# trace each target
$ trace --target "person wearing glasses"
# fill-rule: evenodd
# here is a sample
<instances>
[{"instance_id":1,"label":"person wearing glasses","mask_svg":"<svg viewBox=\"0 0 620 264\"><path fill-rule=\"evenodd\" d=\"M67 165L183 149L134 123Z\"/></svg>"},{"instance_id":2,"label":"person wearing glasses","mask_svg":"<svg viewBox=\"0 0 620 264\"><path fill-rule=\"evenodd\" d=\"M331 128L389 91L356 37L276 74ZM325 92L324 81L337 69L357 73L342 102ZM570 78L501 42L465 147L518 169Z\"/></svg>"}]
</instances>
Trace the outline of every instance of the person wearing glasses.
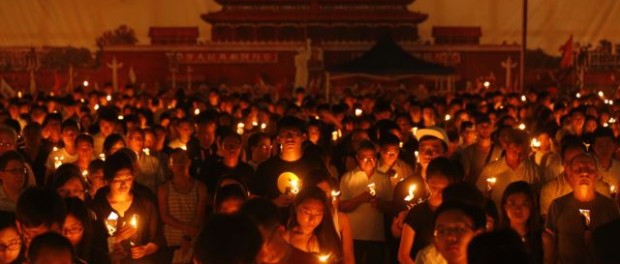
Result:
<instances>
[{"instance_id":1,"label":"person wearing glasses","mask_svg":"<svg viewBox=\"0 0 620 264\"><path fill-rule=\"evenodd\" d=\"M91 216L91 211L86 206L82 200L73 197L64 199L67 210L67 214L63 225L61 234L68 239L73 247L77 258L86 263L93 264L108 264L110 261L107 251L106 240L104 232L96 232L95 228L97 227Z\"/></svg>"},{"instance_id":2,"label":"person wearing glasses","mask_svg":"<svg viewBox=\"0 0 620 264\"><path fill-rule=\"evenodd\" d=\"M0 211L0 264L13 264L22 263L24 256L22 249L22 240L18 232L15 222L15 217L14 213L10 212L6 212Z\"/></svg>"},{"instance_id":3,"label":"person wearing glasses","mask_svg":"<svg viewBox=\"0 0 620 264\"><path fill-rule=\"evenodd\" d=\"M63 200L57 193L52 190L35 187L29 187L19 197L15 211L16 224L25 247L29 247L34 238L45 233L52 232L60 233L66 214L66 209Z\"/></svg>"},{"instance_id":4,"label":"person wearing glasses","mask_svg":"<svg viewBox=\"0 0 620 264\"><path fill-rule=\"evenodd\" d=\"M437 250L448 264L467 264L467 248L471 240L478 234L483 233L486 222L485 212L480 208L472 205L451 201L443 204L437 209L434 228L434 243Z\"/></svg>"},{"instance_id":5,"label":"person wearing glasses","mask_svg":"<svg viewBox=\"0 0 620 264\"><path fill-rule=\"evenodd\" d=\"M392 186L389 177L385 174L376 169L377 155L374 145L369 141L361 143L360 147L357 151L356 158L358 163L358 167L344 174L341 179L340 185L341 197L340 209L349 217L354 241L355 263L382 263L385 258L386 250L385 246L384 213L388 211L391 207L392 193Z\"/></svg>"},{"instance_id":6,"label":"person wearing glasses","mask_svg":"<svg viewBox=\"0 0 620 264\"><path fill-rule=\"evenodd\" d=\"M29 179L27 170L25 166L25 162L21 154L16 151L9 151L0 156L0 210L5 211L14 211L19 196L28 185Z\"/></svg>"},{"instance_id":7,"label":"person wearing glasses","mask_svg":"<svg viewBox=\"0 0 620 264\"><path fill-rule=\"evenodd\" d=\"M86 183L79 169L76 165L72 164L63 164L56 170L52 176L51 188L57 192L60 196L64 198L71 197L77 198L83 201L90 200L90 196L87 196L85 191L86 189Z\"/></svg>"},{"instance_id":8,"label":"person wearing glasses","mask_svg":"<svg viewBox=\"0 0 620 264\"><path fill-rule=\"evenodd\" d=\"M157 254L160 248L165 247L165 239L162 231L155 204L147 195L134 191L135 166L128 154L123 151L119 151L106 158L104 169L104 176L110 188L100 190L91 207L95 213L100 227L109 230L113 230L112 235L115 241L111 246L114 250L114 260L119 259L121 263L149 262L158 258ZM115 217L111 217L116 215L116 221L107 221Z\"/></svg>"}]
</instances>

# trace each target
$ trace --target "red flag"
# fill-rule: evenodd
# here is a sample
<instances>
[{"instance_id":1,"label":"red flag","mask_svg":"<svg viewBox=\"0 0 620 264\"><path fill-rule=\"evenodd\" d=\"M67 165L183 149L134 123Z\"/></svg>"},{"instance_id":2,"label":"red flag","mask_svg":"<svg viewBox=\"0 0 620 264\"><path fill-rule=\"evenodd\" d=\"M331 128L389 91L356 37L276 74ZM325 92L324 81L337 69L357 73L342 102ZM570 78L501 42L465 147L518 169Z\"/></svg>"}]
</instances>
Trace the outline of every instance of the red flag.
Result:
<instances>
[{"instance_id":1,"label":"red flag","mask_svg":"<svg viewBox=\"0 0 620 264\"><path fill-rule=\"evenodd\" d=\"M567 41L560 49L561 52L562 50L562 58L560 66L560 68L569 68L573 66L574 64L573 43L573 35L571 35Z\"/></svg>"}]
</instances>

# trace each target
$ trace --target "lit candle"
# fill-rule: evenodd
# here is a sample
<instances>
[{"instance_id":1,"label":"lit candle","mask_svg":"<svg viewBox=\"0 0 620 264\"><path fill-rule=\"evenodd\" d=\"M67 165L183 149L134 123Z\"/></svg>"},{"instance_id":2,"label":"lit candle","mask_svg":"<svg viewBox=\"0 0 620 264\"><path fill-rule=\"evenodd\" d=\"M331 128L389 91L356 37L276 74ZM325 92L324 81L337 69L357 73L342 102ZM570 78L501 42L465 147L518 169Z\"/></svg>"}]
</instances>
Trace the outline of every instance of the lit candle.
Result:
<instances>
[{"instance_id":1,"label":"lit candle","mask_svg":"<svg viewBox=\"0 0 620 264\"><path fill-rule=\"evenodd\" d=\"M359 117L360 116L363 114L363 110L362 109L356 108L355 111L355 116Z\"/></svg>"},{"instance_id":2,"label":"lit candle","mask_svg":"<svg viewBox=\"0 0 620 264\"><path fill-rule=\"evenodd\" d=\"M111 95L107 95L106 97L106 101L108 101L108 102L112 100L112 96Z\"/></svg>"},{"instance_id":3,"label":"lit candle","mask_svg":"<svg viewBox=\"0 0 620 264\"><path fill-rule=\"evenodd\" d=\"M332 198L332 202L335 202L339 196L340 195L340 191L336 190L332 190L331 193Z\"/></svg>"},{"instance_id":4,"label":"lit candle","mask_svg":"<svg viewBox=\"0 0 620 264\"><path fill-rule=\"evenodd\" d=\"M256 127L258 126L258 122L257 121L253 121L252 124L255 128Z\"/></svg>"},{"instance_id":5,"label":"lit candle","mask_svg":"<svg viewBox=\"0 0 620 264\"><path fill-rule=\"evenodd\" d=\"M290 193L294 194L295 195L299 193L299 181L295 179L290 179L289 182Z\"/></svg>"},{"instance_id":6,"label":"lit candle","mask_svg":"<svg viewBox=\"0 0 620 264\"><path fill-rule=\"evenodd\" d=\"M103 161L105 161L106 157L104 153L100 153L102 154L99 154L99 159Z\"/></svg>"},{"instance_id":7,"label":"lit candle","mask_svg":"<svg viewBox=\"0 0 620 264\"><path fill-rule=\"evenodd\" d=\"M522 124L519 124L518 128L521 130L525 130L526 129L526 125L524 123L520 123Z\"/></svg>"},{"instance_id":8,"label":"lit candle","mask_svg":"<svg viewBox=\"0 0 620 264\"><path fill-rule=\"evenodd\" d=\"M610 185L610 193L612 198L616 198L617 194L617 190L615 185Z\"/></svg>"},{"instance_id":9,"label":"lit candle","mask_svg":"<svg viewBox=\"0 0 620 264\"><path fill-rule=\"evenodd\" d=\"M536 148L542 147L541 146L541 142L536 139L537 138L533 138L531 141L531 147Z\"/></svg>"},{"instance_id":10,"label":"lit candle","mask_svg":"<svg viewBox=\"0 0 620 264\"><path fill-rule=\"evenodd\" d=\"M526 102L527 99L525 95L522 95L521 97L521 101L524 102Z\"/></svg>"},{"instance_id":11,"label":"lit candle","mask_svg":"<svg viewBox=\"0 0 620 264\"><path fill-rule=\"evenodd\" d=\"M144 147L143 152L145 155L150 156L150 149L149 148L145 148Z\"/></svg>"},{"instance_id":12,"label":"lit candle","mask_svg":"<svg viewBox=\"0 0 620 264\"><path fill-rule=\"evenodd\" d=\"M85 103L85 99L83 98L81 98L80 101L81 103Z\"/></svg>"},{"instance_id":13,"label":"lit candle","mask_svg":"<svg viewBox=\"0 0 620 264\"><path fill-rule=\"evenodd\" d=\"M94 106L94 110L98 110L99 108L99 104L97 104Z\"/></svg>"},{"instance_id":14,"label":"lit candle","mask_svg":"<svg viewBox=\"0 0 620 264\"><path fill-rule=\"evenodd\" d=\"M199 115L200 113L200 109L196 108L194 111L194 115Z\"/></svg>"},{"instance_id":15,"label":"lit candle","mask_svg":"<svg viewBox=\"0 0 620 264\"><path fill-rule=\"evenodd\" d=\"M337 131L333 131L332 134L332 141L334 141L334 142L338 140L338 133Z\"/></svg>"},{"instance_id":16,"label":"lit candle","mask_svg":"<svg viewBox=\"0 0 620 264\"><path fill-rule=\"evenodd\" d=\"M590 209L579 209L579 213L584 217L584 223L586 230L589 230L590 228L591 220L590 213Z\"/></svg>"},{"instance_id":17,"label":"lit candle","mask_svg":"<svg viewBox=\"0 0 620 264\"><path fill-rule=\"evenodd\" d=\"M106 220L106 227L110 236L113 236L116 230L116 223L118 219L118 215L114 212L111 212Z\"/></svg>"},{"instance_id":18,"label":"lit candle","mask_svg":"<svg viewBox=\"0 0 620 264\"><path fill-rule=\"evenodd\" d=\"M604 97L604 95L603 91L598 91L598 96L602 98Z\"/></svg>"},{"instance_id":19,"label":"lit candle","mask_svg":"<svg viewBox=\"0 0 620 264\"><path fill-rule=\"evenodd\" d=\"M400 143L399 141L399 147L402 149L404 145L405 144L401 141Z\"/></svg>"},{"instance_id":20,"label":"lit candle","mask_svg":"<svg viewBox=\"0 0 620 264\"><path fill-rule=\"evenodd\" d=\"M446 120L444 121L449 121L451 118L452 117L448 114L446 114L444 119Z\"/></svg>"},{"instance_id":21,"label":"lit candle","mask_svg":"<svg viewBox=\"0 0 620 264\"><path fill-rule=\"evenodd\" d=\"M18 91L17 96L18 98L22 98L22 92L20 91Z\"/></svg>"},{"instance_id":22,"label":"lit candle","mask_svg":"<svg viewBox=\"0 0 620 264\"><path fill-rule=\"evenodd\" d=\"M408 209L409 208L411 207L411 203L415 197L414 193L417 187L417 185L415 184L411 184L413 185L410 185L408 190L408 194L404 199L404 200L407 204Z\"/></svg>"},{"instance_id":23,"label":"lit candle","mask_svg":"<svg viewBox=\"0 0 620 264\"><path fill-rule=\"evenodd\" d=\"M85 178L83 179L87 179L88 173L89 173L88 170L84 170L83 172L82 170L82 176Z\"/></svg>"},{"instance_id":24,"label":"lit candle","mask_svg":"<svg viewBox=\"0 0 620 264\"><path fill-rule=\"evenodd\" d=\"M63 163L64 157L59 156L55 156L54 159L55 160L54 163L55 169L56 169L62 165Z\"/></svg>"},{"instance_id":25,"label":"lit candle","mask_svg":"<svg viewBox=\"0 0 620 264\"><path fill-rule=\"evenodd\" d=\"M326 255L321 255L318 257L320 262L323 263L327 263L330 257L330 254L324 254Z\"/></svg>"},{"instance_id":26,"label":"lit candle","mask_svg":"<svg viewBox=\"0 0 620 264\"><path fill-rule=\"evenodd\" d=\"M612 99L610 99L608 103L608 104L613 106L614 104L614 100Z\"/></svg>"},{"instance_id":27,"label":"lit candle","mask_svg":"<svg viewBox=\"0 0 620 264\"><path fill-rule=\"evenodd\" d=\"M581 98L581 94L580 93L576 93L575 97L578 99Z\"/></svg>"},{"instance_id":28,"label":"lit candle","mask_svg":"<svg viewBox=\"0 0 620 264\"><path fill-rule=\"evenodd\" d=\"M487 190L488 192L492 192L493 188L496 183L497 180L496 177L491 177L486 179L487 183Z\"/></svg>"},{"instance_id":29,"label":"lit candle","mask_svg":"<svg viewBox=\"0 0 620 264\"><path fill-rule=\"evenodd\" d=\"M130 221L130 224L132 227L137 229L138 225L138 223L136 215L133 215Z\"/></svg>"},{"instance_id":30,"label":"lit candle","mask_svg":"<svg viewBox=\"0 0 620 264\"><path fill-rule=\"evenodd\" d=\"M187 146L184 144L180 146L181 149L187 151Z\"/></svg>"},{"instance_id":31,"label":"lit candle","mask_svg":"<svg viewBox=\"0 0 620 264\"><path fill-rule=\"evenodd\" d=\"M489 88L490 86L490 82L489 81L485 81L483 84L483 85L485 88Z\"/></svg>"},{"instance_id":32,"label":"lit candle","mask_svg":"<svg viewBox=\"0 0 620 264\"><path fill-rule=\"evenodd\" d=\"M375 183L371 183L367 185L367 186L369 190L370 195L374 197L376 194L375 185L376 187Z\"/></svg>"},{"instance_id":33,"label":"lit candle","mask_svg":"<svg viewBox=\"0 0 620 264\"><path fill-rule=\"evenodd\" d=\"M237 134L241 135L245 134L244 133L245 124L241 122L240 121L237 125Z\"/></svg>"},{"instance_id":34,"label":"lit candle","mask_svg":"<svg viewBox=\"0 0 620 264\"><path fill-rule=\"evenodd\" d=\"M265 123L261 123L260 128L260 129L264 131L267 127L267 124Z\"/></svg>"},{"instance_id":35,"label":"lit candle","mask_svg":"<svg viewBox=\"0 0 620 264\"><path fill-rule=\"evenodd\" d=\"M83 87L88 87L89 86L89 82L86 80L84 81L83 82Z\"/></svg>"},{"instance_id":36,"label":"lit candle","mask_svg":"<svg viewBox=\"0 0 620 264\"><path fill-rule=\"evenodd\" d=\"M411 130L412 135L415 137L418 129L418 127L413 127Z\"/></svg>"},{"instance_id":37,"label":"lit candle","mask_svg":"<svg viewBox=\"0 0 620 264\"><path fill-rule=\"evenodd\" d=\"M118 118L118 120L124 120L124 116L122 115L120 115L116 118Z\"/></svg>"},{"instance_id":38,"label":"lit candle","mask_svg":"<svg viewBox=\"0 0 620 264\"><path fill-rule=\"evenodd\" d=\"M416 157L416 162L419 163L420 162L419 155L419 151L414 151L415 159Z\"/></svg>"}]
</instances>

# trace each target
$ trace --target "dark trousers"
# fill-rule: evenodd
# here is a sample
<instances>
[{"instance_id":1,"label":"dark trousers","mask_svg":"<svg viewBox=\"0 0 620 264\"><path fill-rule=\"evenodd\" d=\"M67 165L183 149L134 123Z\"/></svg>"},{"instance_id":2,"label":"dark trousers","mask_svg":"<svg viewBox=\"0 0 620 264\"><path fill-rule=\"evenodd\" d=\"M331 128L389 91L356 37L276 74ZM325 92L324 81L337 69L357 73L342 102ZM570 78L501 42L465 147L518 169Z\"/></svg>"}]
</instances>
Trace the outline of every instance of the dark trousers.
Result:
<instances>
[{"instance_id":1,"label":"dark trousers","mask_svg":"<svg viewBox=\"0 0 620 264\"><path fill-rule=\"evenodd\" d=\"M353 240L354 244L355 260L357 264L375 264L386 263L386 252L385 243L377 241L373 241Z\"/></svg>"}]
</instances>

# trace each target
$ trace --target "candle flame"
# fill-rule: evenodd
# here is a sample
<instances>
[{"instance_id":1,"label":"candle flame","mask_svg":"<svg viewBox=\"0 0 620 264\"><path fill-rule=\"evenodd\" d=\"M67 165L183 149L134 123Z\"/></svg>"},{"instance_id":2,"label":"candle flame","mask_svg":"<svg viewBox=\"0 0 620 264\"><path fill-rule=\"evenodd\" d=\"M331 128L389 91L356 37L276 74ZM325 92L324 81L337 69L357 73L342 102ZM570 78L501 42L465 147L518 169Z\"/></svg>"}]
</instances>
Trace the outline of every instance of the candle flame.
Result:
<instances>
[{"instance_id":1,"label":"candle flame","mask_svg":"<svg viewBox=\"0 0 620 264\"><path fill-rule=\"evenodd\" d=\"M336 190L332 190L331 192L331 196L334 197L338 197L340 195L340 191Z\"/></svg>"},{"instance_id":2,"label":"candle flame","mask_svg":"<svg viewBox=\"0 0 620 264\"><path fill-rule=\"evenodd\" d=\"M200 113L200 109L196 108L194 111L194 115L199 115Z\"/></svg>"},{"instance_id":3,"label":"candle flame","mask_svg":"<svg viewBox=\"0 0 620 264\"><path fill-rule=\"evenodd\" d=\"M186 145L182 145L180 148L183 150L187 151L187 146Z\"/></svg>"},{"instance_id":4,"label":"candle flame","mask_svg":"<svg viewBox=\"0 0 620 264\"><path fill-rule=\"evenodd\" d=\"M449 121L451 118L452 117L448 114L446 114L445 117L445 121Z\"/></svg>"},{"instance_id":5,"label":"candle flame","mask_svg":"<svg viewBox=\"0 0 620 264\"><path fill-rule=\"evenodd\" d=\"M602 98L604 97L604 95L603 91L598 91L598 96Z\"/></svg>"},{"instance_id":6,"label":"candle flame","mask_svg":"<svg viewBox=\"0 0 620 264\"><path fill-rule=\"evenodd\" d=\"M415 137L416 133L417 133L418 127L413 127L411 130L412 135Z\"/></svg>"},{"instance_id":7,"label":"candle flame","mask_svg":"<svg viewBox=\"0 0 620 264\"><path fill-rule=\"evenodd\" d=\"M522 95L521 97L521 101L524 102L526 102L527 99L525 95Z\"/></svg>"},{"instance_id":8,"label":"candle flame","mask_svg":"<svg viewBox=\"0 0 620 264\"><path fill-rule=\"evenodd\" d=\"M337 141L338 139L338 133L337 131L333 131L332 134L332 139L333 141Z\"/></svg>"},{"instance_id":9,"label":"candle flame","mask_svg":"<svg viewBox=\"0 0 620 264\"><path fill-rule=\"evenodd\" d=\"M108 101L108 102L112 100L112 96L111 95L107 95L106 97L106 101Z\"/></svg>"},{"instance_id":10,"label":"candle flame","mask_svg":"<svg viewBox=\"0 0 620 264\"><path fill-rule=\"evenodd\" d=\"M118 118L118 120L124 120L124 116L122 115L120 115L116 118Z\"/></svg>"},{"instance_id":11,"label":"candle flame","mask_svg":"<svg viewBox=\"0 0 620 264\"><path fill-rule=\"evenodd\" d=\"M581 94L580 93L576 93L575 97L579 99L580 97L581 99Z\"/></svg>"},{"instance_id":12,"label":"candle flame","mask_svg":"<svg viewBox=\"0 0 620 264\"><path fill-rule=\"evenodd\" d=\"M143 152L145 155L150 156L150 149L149 148L145 148L144 147Z\"/></svg>"},{"instance_id":13,"label":"candle flame","mask_svg":"<svg viewBox=\"0 0 620 264\"><path fill-rule=\"evenodd\" d=\"M497 179L495 177L491 177L486 179L487 183L491 184L495 184Z\"/></svg>"},{"instance_id":14,"label":"candle flame","mask_svg":"<svg viewBox=\"0 0 620 264\"><path fill-rule=\"evenodd\" d=\"M104 153L100 153L102 154L99 154L99 159L103 161L105 161L106 157Z\"/></svg>"},{"instance_id":15,"label":"candle flame","mask_svg":"<svg viewBox=\"0 0 620 264\"><path fill-rule=\"evenodd\" d=\"M267 124L265 123L261 123L260 128L261 130L265 130L267 128Z\"/></svg>"},{"instance_id":16,"label":"candle flame","mask_svg":"<svg viewBox=\"0 0 620 264\"><path fill-rule=\"evenodd\" d=\"M615 192L616 194L616 186L615 185L611 185L610 188L610 193L614 194Z\"/></svg>"},{"instance_id":17,"label":"candle flame","mask_svg":"<svg viewBox=\"0 0 620 264\"><path fill-rule=\"evenodd\" d=\"M371 196L375 196L376 194L375 185L376 187L375 183L371 183L367 185L367 186L369 190L369 192Z\"/></svg>"},{"instance_id":18,"label":"candle flame","mask_svg":"<svg viewBox=\"0 0 620 264\"><path fill-rule=\"evenodd\" d=\"M138 225L136 215L133 215L131 220L130 221L130 225L135 228L137 228Z\"/></svg>"},{"instance_id":19,"label":"candle flame","mask_svg":"<svg viewBox=\"0 0 620 264\"><path fill-rule=\"evenodd\" d=\"M409 187L408 194L404 199L407 203L408 202L412 201L415 196L414 193L416 189L417 185L415 184L413 184Z\"/></svg>"},{"instance_id":20,"label":"candle flame","mask_svg":"<svg viewBox=\"0 0 620 264\"><path fill-rule=\"evenodd\" d=\"M537 148L541 147L541 142L539 141L535 138L534 137L531 141L531 146L535 148Z\"/></svg>"},{"instance_id":21,"label":"candle flame","mask_svg":"<svg viewBox=\"0 0 620 264\"><path fill-rule=\"evenodd\" d=\"M82 175L85 179L87 177L89 172L87 171L89 170L86 170L82 171Z\"/></svg>"},{"instance_id":22,"label":"candle flame","mask_svg":"<svg viewBox=\"0 0 620 264\"><path fill-rule=\"evenodd\" d=\"M324 263L328 261L330 257L330 254L325 254L327 255L322 255L318 257L320 262Z\"/></svg>"},{"instance_id":23,"label":"candle flame","mask_svg":"<svg viewBox=\"0 0 620 264\"><path fill-rule=\"evenodd\" d=\"M526 129L526 125L524 123L520 123L522 124L519 124L518 128L521 130L525 130Z\"/></svg>"},{"instance_id":24,"label":"candle flame","mask_svg":"<svg viewBox=\"0 0 620 264\"><path fill-rule=\"evenodd\" d=\"M355 116L359 116L358 117L362 115L363 114L363 110L358 108L356 108L355 111Z\"/></svg>"},{"instance_id":25,"label":"candle flame","mask_svg":"<svg viewBox=\"0 0 620 264\"><path fill-rule=\"evenodd\" d=\"M299 182L300 181L291 179L290 181L289 179L290 188L290 192L294 194L300 193L299 192Z\"/></svg>"}]
</instances>

